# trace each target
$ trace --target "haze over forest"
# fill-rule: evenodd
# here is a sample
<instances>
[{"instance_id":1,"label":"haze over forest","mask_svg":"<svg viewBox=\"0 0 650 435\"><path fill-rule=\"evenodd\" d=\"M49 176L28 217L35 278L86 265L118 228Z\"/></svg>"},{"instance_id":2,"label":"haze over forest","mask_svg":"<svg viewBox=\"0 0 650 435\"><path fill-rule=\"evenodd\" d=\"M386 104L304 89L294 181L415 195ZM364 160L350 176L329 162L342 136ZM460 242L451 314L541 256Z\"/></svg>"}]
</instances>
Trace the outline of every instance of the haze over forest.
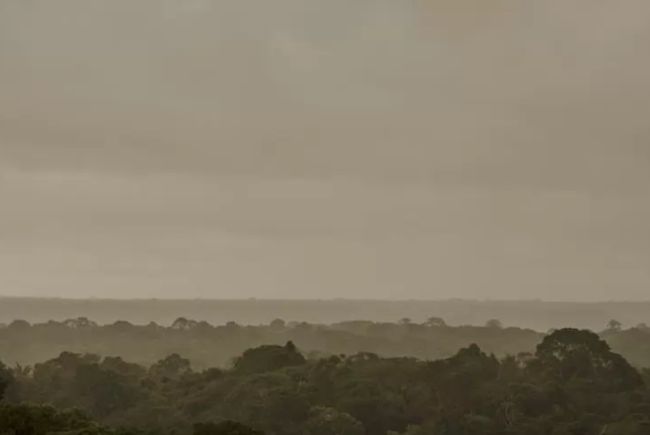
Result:
<instances>
[{"instance_id":1,"label":"haze over forest","mask_svg":"<svg viewBox=\"0 0 650 435\"><path fill-rule=\"evenodd\" d=\"M45 324L51 321L65 322L80 318L86 318L100 325L128 322L138 326L154 322L162 326L170 326L180 317L196 322L208 322L215 325L234 323L244 326L251 325L266 325L279 318L291 325L305 322L321 325L343 322L393 323L405 320L415 323L425 323L432 317L443 319L448 326L483 326L492 319L497 319L505 327L529 328L541 333L560 327L587 328L597 332L603 330L612 319L620 322L623 327L628 328L646 324L650 318L650 302L641 303L637 302L573 303L532 301L407 300L399 301L333 299L329 300L204 300L160 299L156 300L134 299L128 300L78 299L0 298L0 329L16 321Z\"/></svg>"},{"instance_id":2,"label":"haze over forest","mask_svg":"<svg viewBox=\"0 0 650 435\"><path fill-rule=\"evenodd\" d=\"M650 1L635 0L0 0L0 435L650 435L650 85Z\"/></svg>"},{"instance_id":3,"label":"haze over forest","mask_svg":"<svg viewBox=\"0 0 650 435\"><path fill-rule=\"evenodd\" d=\"M446 299L646 300L650 283L650 129L649 1L561 0L530 1L510 0L239 0L45 1L3 0L0 9L0 294L18 296L125 298L297 298Z\"/></svg>"}]
</instances>

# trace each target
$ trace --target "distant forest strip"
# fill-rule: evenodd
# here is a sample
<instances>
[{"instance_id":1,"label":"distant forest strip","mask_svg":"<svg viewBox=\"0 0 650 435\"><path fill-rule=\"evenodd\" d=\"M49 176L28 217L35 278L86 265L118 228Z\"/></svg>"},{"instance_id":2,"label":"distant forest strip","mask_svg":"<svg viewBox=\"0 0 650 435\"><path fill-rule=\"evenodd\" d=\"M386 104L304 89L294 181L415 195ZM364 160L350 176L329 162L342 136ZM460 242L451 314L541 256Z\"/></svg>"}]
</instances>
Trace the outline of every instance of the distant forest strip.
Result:
<instances>
[{"instance_id":1,"label":"distant forest strip","mask_svg":"<svg viewBox=\"0 0 650 435\"><path fill-rule=\"evenodd\" d=\"M393 322L351 321L326 325L301 322L288 322L278 319L264 325L242 325L232 322L220 325L180 317L167 327L154 323L137 325L124 321L101 325L82 317L63 321L51 321L33 324L21 319L0 327L0 353L8 364L29 365L55 357L64 351L95 354L102 356L117 355L135 363L149 365L171 354L184 355L197 369L232 366L233 359L247 349L265 344L282 344L292 340L308 357L355 354L359 352L369 352L385 357L412 357L425 360L445 358L472 344L477 344L486 352L500 357L532 353L544 337L544 333L516 327L504 327L498 319L491 319L483 326L449 326L441 317L431 317L420 324L406 318ZM637 367L650 367L650 328L644 324L626 330L617 320L609 320L599 334L616 351Z\"/></svg>"},{"instance_id":2,"label":"distant forest strip","mask_svg":"<svg viewBox=\"0 0 650 435\"><path fill-rule=\"evenodd\" d=\"M0 367L0 434L24 435L270 435L648 435L650 427L650 371L636 369L596 334L588 330L562 329L545 336L533 352L498 358L473 343L445 359L424 361L413 358L384 358L369 352L309 359L294 342L254 347L235 357L230 369L210 368L197 371L186 358L174 353L146 367L120 358L65 352L55 358L30 366ZM2 359L12 354L3 350Z\"/></svg>"},{"instance_id":3,"label":"distant forest strip","mask_svg":"<svg viewBox=\"0 0 650 435\"><path fill-rule=\"evenodd\" d=\"M33 323L42 323L51 320L62 320L84 316L102 324L109 324L119 320L140 324L153 321L167 326L179 317L203 320L213 324L224 324L231 321L241 324L267 324L275 318L293 321L327 324L360 319L378 322L393 322L406 316L416 323L421 323L434 316L444 318L449 325L483 325L490 319L500 319L504 325L531 329L543 332L553 328L568 327L583 329L601 330L609 319L616 319L628 328L650 320L650 302L556 302L532 300L528 301L428 300L275 300L253 299L232 300L200 299L136 299L130 300L0 297L0 323L8 324L15 320L21 319Z\"/></svg>"}]
</instances>

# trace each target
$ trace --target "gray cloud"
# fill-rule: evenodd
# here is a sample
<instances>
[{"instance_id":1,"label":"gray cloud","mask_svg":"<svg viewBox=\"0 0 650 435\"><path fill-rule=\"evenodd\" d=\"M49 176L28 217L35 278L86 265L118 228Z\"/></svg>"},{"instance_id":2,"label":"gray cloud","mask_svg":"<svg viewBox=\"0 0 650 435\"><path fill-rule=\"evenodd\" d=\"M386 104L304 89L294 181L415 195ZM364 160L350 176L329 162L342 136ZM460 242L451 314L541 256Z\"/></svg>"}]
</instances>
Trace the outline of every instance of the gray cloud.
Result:
<instances>
[{"instance_id":1,"label":"gray cloud","mask_svg":"<svg viewBox=\"0 0 650 435\"><path fill-rule=\"evenodd\" d=\"M650 109L650 63L643 51L650 41L647 1L573 1L386 0L172 1L6 1L0 3L0 293L115 296L418 297L538 297L578 299L642 298L649 283L650 243L646 227L650 213L650 136L646 116Z\"/></svg>"}]
</instances>

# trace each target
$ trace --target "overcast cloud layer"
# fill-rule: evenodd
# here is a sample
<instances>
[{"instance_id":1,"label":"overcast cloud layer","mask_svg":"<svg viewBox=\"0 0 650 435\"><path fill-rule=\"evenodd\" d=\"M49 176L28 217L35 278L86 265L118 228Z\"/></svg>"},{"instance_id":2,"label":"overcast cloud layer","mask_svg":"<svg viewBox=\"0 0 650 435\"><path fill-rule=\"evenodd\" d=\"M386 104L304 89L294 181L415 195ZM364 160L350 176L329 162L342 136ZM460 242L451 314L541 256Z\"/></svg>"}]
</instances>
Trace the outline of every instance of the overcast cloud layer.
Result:
<instances>
[{"instance_id":1,"label":"overcast cloud layer","mask_svg":"<svg viewBox=\"0 0 650 435\"><path fill-rule=\"evenodd\" d=\"M85 297L438 298L648 299L650 287L650 47L650 3L646 0L214 0L1 0L0 5L0 294Z\"/></svg>"}]
</instances>

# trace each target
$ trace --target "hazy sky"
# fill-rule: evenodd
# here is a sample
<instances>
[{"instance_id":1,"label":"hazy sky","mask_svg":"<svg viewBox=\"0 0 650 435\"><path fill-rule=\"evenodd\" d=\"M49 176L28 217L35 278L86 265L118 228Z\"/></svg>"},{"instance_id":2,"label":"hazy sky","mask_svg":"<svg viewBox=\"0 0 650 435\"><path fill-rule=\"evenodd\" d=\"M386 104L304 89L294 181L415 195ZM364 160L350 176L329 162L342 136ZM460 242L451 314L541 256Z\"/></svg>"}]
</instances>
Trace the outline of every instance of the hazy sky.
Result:
<instances>
[{"instance_id":1,"label":"hazy sky","mask_svg":"<svg viewBox=\"0 0 650 435\"><path fill-rule=\"evenodd\" d=\"M88 297L439 298L649 299L650 275L650 1L639 0L0 0L0 294Z\"/></svg>"}]
</instances>

